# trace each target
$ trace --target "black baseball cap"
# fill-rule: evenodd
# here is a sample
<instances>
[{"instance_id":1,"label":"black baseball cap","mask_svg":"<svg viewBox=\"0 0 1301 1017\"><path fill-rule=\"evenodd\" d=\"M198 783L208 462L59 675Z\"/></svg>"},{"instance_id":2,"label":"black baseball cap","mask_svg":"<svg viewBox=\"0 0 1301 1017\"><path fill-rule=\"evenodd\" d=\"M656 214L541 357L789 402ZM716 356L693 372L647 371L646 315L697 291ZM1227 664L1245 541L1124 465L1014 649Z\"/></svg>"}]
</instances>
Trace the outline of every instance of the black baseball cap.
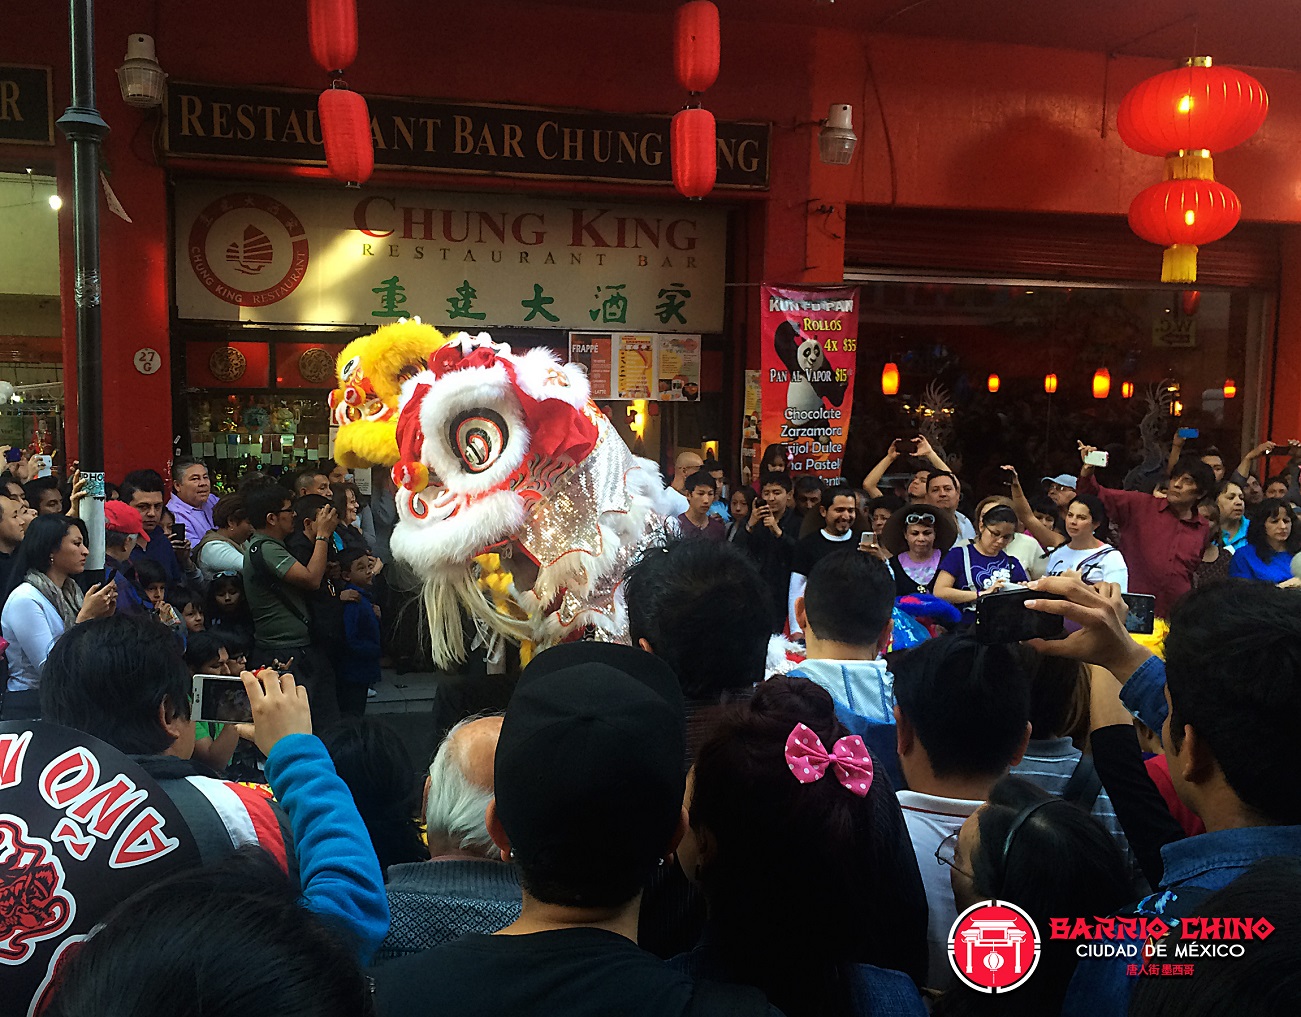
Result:
<instances>
[{"instance_id":1,"label":"black baseball cap","mask_svg":"<svg viewBox=\"0 0 1301 1017\"><path fill-rule=\"evenodd\" d=\"M517 861L525 870L542 870L578 890L595 867L634 873L654 864L667 850L683 804L685 740L682 696L675 675L667 665L652 654L618 644L582 642L544 651L525 670L505 712L495 758L496 810Z\"/></svg>"}]
</instances>

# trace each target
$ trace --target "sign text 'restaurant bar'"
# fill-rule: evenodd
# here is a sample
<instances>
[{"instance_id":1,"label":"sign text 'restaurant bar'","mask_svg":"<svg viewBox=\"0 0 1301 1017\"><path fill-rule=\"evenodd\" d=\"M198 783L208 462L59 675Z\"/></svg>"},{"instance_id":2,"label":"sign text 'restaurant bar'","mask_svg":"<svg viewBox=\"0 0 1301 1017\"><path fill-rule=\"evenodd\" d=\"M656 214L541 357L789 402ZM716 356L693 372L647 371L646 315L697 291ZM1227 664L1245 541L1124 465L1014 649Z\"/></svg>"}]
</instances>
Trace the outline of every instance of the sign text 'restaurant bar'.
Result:
<instances>
[{"instance_id":1,"label":"sign text 'restaurant bar'","mask_svg":"<svg viewBox=\"0 0 1301 1017\"><path fill-rule=\"evenodd\" d=\"M462 103L441 100L367 95L377 166L450 172L671 184L669 141L671 117ZM297 90L168 82L166 149L173 156L273 160L299 164L325 164L315 93ZM767 189L770 126L763 123L718 121L718 187Z\"/></svg>"}]
</instances>

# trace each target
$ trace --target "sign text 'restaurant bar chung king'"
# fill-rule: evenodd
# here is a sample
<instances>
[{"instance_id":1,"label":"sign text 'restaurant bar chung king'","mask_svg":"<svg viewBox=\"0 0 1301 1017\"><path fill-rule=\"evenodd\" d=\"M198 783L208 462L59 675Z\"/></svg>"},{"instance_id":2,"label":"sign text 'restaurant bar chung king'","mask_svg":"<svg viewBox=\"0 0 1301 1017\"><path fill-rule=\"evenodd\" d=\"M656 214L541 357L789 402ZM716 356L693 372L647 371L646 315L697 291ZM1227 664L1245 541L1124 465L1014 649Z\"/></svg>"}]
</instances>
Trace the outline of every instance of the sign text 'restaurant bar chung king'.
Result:
<instances>
[{"instance_id":1,"label":"sign text 'restaurant bar chung king'","mask_svg":"<svg viewBox=\"0 0 1301 1017\"><path fill-rule=\"evenodd\" d=\"M449 172L642 183L672 184L669 143L671 117L662 115L626 114L465 103L431 99L365 95L371 112L376 166ZM325 165L317 109L317 93L298 90L168 82L165 148L170 155ZM765 123L718 121L718 187L762 190L768 188L770 126Z\"/></svg>"}]
</instances>

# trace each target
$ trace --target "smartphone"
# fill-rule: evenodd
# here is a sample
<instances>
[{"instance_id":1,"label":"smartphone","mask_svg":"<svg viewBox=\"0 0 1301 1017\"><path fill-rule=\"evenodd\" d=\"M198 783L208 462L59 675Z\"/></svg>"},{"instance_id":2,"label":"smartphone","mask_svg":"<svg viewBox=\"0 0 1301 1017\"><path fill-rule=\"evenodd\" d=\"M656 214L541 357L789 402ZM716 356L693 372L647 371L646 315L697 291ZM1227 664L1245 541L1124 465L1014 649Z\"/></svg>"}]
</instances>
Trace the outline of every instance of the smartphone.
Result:
<instances>
[{"instance_id":1,"label":"smartphone","mask_svg":"<svg viewBox=\"0 0 1301 1017\"><path fill-rule=\"evenodd\" d=\"M866 550L870 548L875 548L879 542L876 535L872 530L868 530L861 533L859 544L859 550Z\"/></svg>"},{"instance_id":2,"label":"smartphone","mask_svg":"<svg viewBox=\"0 0 1301 1017\"><path fill-rule=\"evenodd\" d=\"M1132 634L1152 634L1154 630L1155 612L1155 599L1153 595L1126 593L1122 595L1127 607L1125 626L1127 631Z\"/></svg>"},{"instance_id":3,"label":"smartphone","mask_svg":"<svg viewBox=\"0 0 1301 1017\"><path fill-rule=\"evenodd\" d=\"M1027 600L1066 599L1061 596L1034 591L1024 588L1016 588L983 595L976 603L975 620L971 633L974 640L985 645L1013 643L1035 638L1058 639L1064 636L1064 618L1028 609L1024 605Z\"/></svg>"},{"instance_id":4,"label":"smartphone","mask_svg":"<svg viewBox=\"0 0 1301 1017\"><path fill-rule=\"evenodd\" d=\"M1002 486L1010 486L1017 477L1015 469L1008 467L1001 467L999 471Z\"/></svg>"},{"instance_id":5,"label":"smartphone","mask_svg":"<svg viewBox=\"0 0 1301 1017\"><path fill-rule=\"evenodd\" d=\"M186 528L184 523L178 521L173 523L172 532L173 536L178 538L181 540L186 540Z\"/></svg>"},{"instance_id":6,"label":"smartphone","mask_svg":"<svg viewBox=\"0 0 1301 1017\"><path fill-rule=\"evenodd\" d=\"M1188 439L1195 439L1199 437L1199 429L1188 427L1182 427L1177 430L1176 435L1181 438Z\"/></svg>"},{"instance_id":7,"label":"smartphone","mask_svg":"<svg viewBox=\"0 0 1301 1017\"><path fill-rule=\"evenodd\" d=\"M896 439L894 443L895 452L901 455L913 455L917 452L918 444L916 439Z\"/></svg>"},{"instance_id":8,"label":"smartphone","mask_svg":"<svg viewBox=\"0 0 1301 1017\"><path fill-rule=\"evenodd\" d=\"M9 448L5 453L5 460L12 463L20 461L22 456L22 450L17 448Z\"/></svg>"},{"instance_id":9,"label":"smartphone","mask_svg":"<svg viewBox=\"0 0 1301 1017\"><path fill-rule=\"evenodd\" d=\"M1109 453L1099 450L1088 453L1084 459L1084 464L1089 466L1098 467L1107 467L1109 460Z\"/></svg>"},{"instance_id":10,"label":"smartphone","mask_svg":"<svg viewBox=\"0 0 1301 1017\"><path fill-rule=\"evenodd\" d=\"M242 680L238 677L204 674L195 674L193 680L191 719L219 723L247 723L252 721L251 707Z\"/></svg>"}]
</instances>

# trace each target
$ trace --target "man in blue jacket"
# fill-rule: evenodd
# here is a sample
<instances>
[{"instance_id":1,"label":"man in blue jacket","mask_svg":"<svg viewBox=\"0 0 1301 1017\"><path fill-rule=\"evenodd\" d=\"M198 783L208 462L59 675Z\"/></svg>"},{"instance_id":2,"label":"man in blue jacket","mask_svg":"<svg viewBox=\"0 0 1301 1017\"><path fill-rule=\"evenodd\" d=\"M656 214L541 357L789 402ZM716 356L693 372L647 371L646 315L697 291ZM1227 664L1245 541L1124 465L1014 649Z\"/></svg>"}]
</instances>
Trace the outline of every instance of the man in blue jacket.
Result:
<instances>
[{"instance_id":1,"label":"man in blue jacket","mask_svg":"<svg viewBox=\"0 0 1301 1017\"><path fill-rule=\"evenodd\" d=\"M1175 789L1181 801L1203 821L1207 833L1166 842L1161 851L1163 874L1155 893L1139 902L1127 913L1157 917L1172 926L1191 913L1212 893L1229 885L1259 860L1273 856L1301 857L1301 785L1295 779L1295 723L1301 712L1301 592L1247 580L1231 580L1190 593L1172 611L1164 662L1133 641L1124 629L1125 605L1115 584L1084 585L1078 578L1054 577L1032 583L1036 590L1066 596L1067 600L1027 602L1029 607L1064 616L1082 627L1061 641L1034 643L1039 652L1072 657L1109 669L1122 684L1121 698L1128 709L1160 735ZM1123 1017L1137 978L1126 959L1082 959L1071 984L1063 1012L1066 1017Z\"/></svg>"}]
</instances>

